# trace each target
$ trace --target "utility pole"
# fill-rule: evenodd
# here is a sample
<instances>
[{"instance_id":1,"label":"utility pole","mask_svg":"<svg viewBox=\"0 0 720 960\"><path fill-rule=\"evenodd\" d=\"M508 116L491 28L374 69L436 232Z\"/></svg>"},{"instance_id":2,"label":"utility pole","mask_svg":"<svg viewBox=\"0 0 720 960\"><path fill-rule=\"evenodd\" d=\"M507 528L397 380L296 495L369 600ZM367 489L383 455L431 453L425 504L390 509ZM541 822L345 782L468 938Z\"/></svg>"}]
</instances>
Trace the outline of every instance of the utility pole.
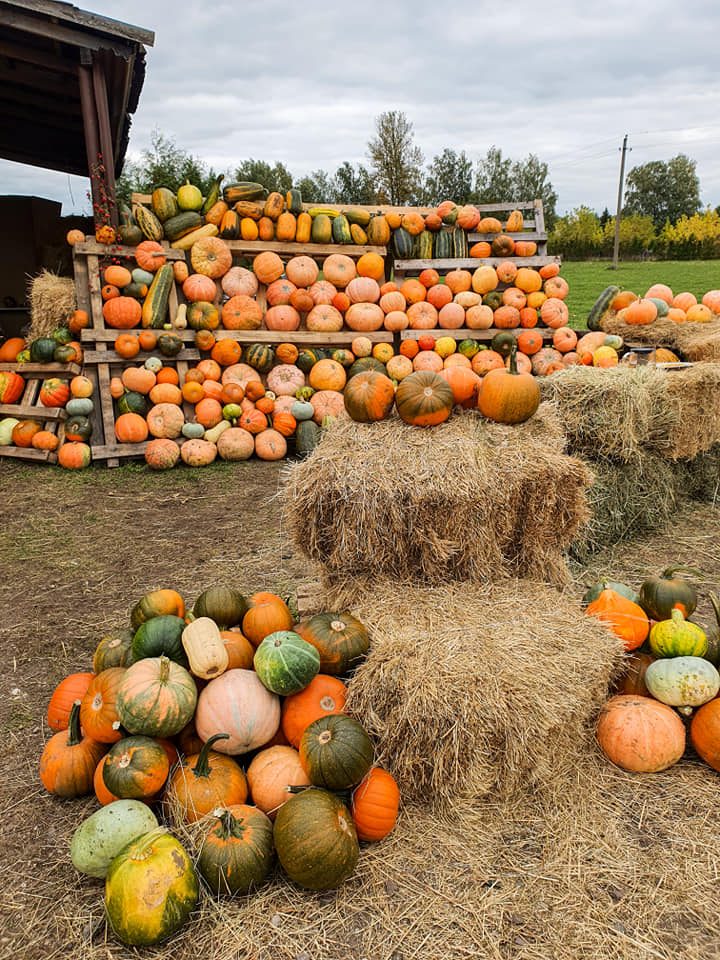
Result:
<instances>
[{"instance_id":1,"label":"utility pole","mask_svg":"<svg viewBox=\"0 0 720 960\"><path fill-rule=\"evenodd\" d=\"M627 146L628 136L629 135L625 134L621 150L621 160L619 180L615 229L613 255L612 269L617 269L619 253L620 231L620 224L622 211L623 189L624 177L626 154L628 150Z\"/></svg>"}]
</instances>

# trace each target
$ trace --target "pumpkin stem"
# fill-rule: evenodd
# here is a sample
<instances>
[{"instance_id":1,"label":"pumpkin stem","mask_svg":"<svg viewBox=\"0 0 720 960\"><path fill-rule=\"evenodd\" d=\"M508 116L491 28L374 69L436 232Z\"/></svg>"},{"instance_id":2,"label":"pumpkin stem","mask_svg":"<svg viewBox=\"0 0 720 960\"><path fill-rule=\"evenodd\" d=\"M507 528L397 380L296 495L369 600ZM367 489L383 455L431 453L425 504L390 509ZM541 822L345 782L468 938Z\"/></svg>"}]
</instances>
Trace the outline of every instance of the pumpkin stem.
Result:
<instances>
[{"instance_id":1,"label":"pumpkin stem","mask_svg":"<svg viewBox=\"0 0 720 960\"><path fill-rule=\"evenodd\" d=\"M169 658L165 656L160 656L160 669L159 682L163 684L167 683L169 678L170 670L170 662Z\"/></svg>"},{"instance_id":2,"label":"pumpkin stem","mask_svg":"<svg viewBox=\"0 0 720 960\"><path fill-rule=\"evenodd\" d=\"M208 755L214 743L219 740L224 739L229 739L229 735L225 733L219 733L208 739L203 745L200 752L195 766L192 771L196 777L209 777L211 772Z\"/></svg>"},{"instance_id":3,"label":"pumpkin stem","mask_svg":"<svg viewBox=\"0 0 720 960\"><path fill-rule=\"evenodd\" d=\"M220 822L217 834L222 840L226 841L232 837L242 838L245 828L242 818L236 818L229 809L216 809L213 814L218 817Z\"/></svg>"},{"instance_id":4,"label":"pumpkin stem","mask_svg":"<svg viewBox=\"0 0 720 960\"><path fill-rule=\"evenodd\" d=\"M157 839L165 834L169 833L167 827L160 826L143 835L133 842L133 847L131 857L132 860L145 860L151 851L150 849Z\"/></svg>"},{"instance_id":5,"label":"pumpkin stem","mask_svg":"<svg viewBox=\"0 0 720 960\"><path fill-rule=\"evenodd\" d=\"M72 706L69 718L68 727L68 736L67 745L70 747L78 745L82 742L82 736L79 717L80 711L80 700L76 700Z\"/></svg>"},{"instance_id":6,"label":"pumpkin stem","mask_svg":"<svg viewBox=\"0 0 720 960\"><path fill-rule=\"evenodd\" d=\"M678 607L674 607L671 612L671 620L676 624L680 624L685 623L685 618L682 612Z\"/></svg>"},{"instance_id":7,"label":"pumpkin stem","mask_svg":"<svg viewBox=\"0 0 720 960\"><path fill-rule=\"evenodd\" d=\"M509 373L512 375L518 375L517 362L516 358L517 356L517 346L518 345L514 344L511 349L510 354Z\"/></svg>"},{"instance_id":8,"label":"pumpkin stem","mask_svg":"<svg viewBox=\"0 0 720 960\"><path fill-rule=\"evenodd\" d=\"M667 568L661 575L661 579L672 579L676 573L681 573L700 578L703 578L703 573L696 568L682 565L678 565Z\"/></svg>"},{"instance_id":9,"label":"pumpkin stem","mask_svg":"<svg viewBox=\"0 0 720 960\"><path fill-rule=\"evenodd\" d=\"M287 785L285 788L286 791L291 794L300 794L310 789L314 789L313 785Z\"/></svg>"}]
</instances>

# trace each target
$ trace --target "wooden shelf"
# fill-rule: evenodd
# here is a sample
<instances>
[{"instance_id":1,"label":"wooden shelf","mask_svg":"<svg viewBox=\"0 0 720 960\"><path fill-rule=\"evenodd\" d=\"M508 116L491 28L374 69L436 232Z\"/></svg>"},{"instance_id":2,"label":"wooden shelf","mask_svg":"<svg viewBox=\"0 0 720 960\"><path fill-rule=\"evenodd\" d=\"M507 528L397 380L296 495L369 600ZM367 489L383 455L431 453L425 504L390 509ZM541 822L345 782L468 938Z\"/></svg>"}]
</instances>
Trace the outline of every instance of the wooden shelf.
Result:
<instances>
[{"instance_id":1,"label":"wooden shelf","mask_svg":"<svg viewBox=\"0 0 720 960\"><path fill-rule=\"evenodd\" d=\"M373 342L393 342L393 334L385 330L364 333L350 330L345 330L334 333L324 333L304 330L292 331L271 331L263 329L248 331L238 331L218 329L212 332L217 340L231 339L241 343L289 343L309 345L340 344L348 343L358 336L365 336ZM127 331L103 330L83 330L83 340L94 343L113 344L119 334ZM122 358L113 352L111 356L106 353L102 354L102 360L87 359L95 355L90 351L85 353L86 362L122 362ZM169 331L175 334L185 343L195 343L195 331L185 329ZM168 360L177 359L196 359L188 355L190 350L183 350L178 358L163 358ZM151 355L142 352L138 357Z\"/></svg>"},{"instance_id":2,"label":"wooden shelf","mask_svg":"<svg viewBox=\"0 0 720 960\"><path fill-rule=\"evenodd\" d=\"M521 258L517 257L499 257L456 259L452 258L442 259L422 259L394 260L394 269L396 273L415 272L420 272L425 269L446 270L465 269L472 270L484 265L495 266L508 260L519 266L538 267L553 263L561 264L560 256L534 256Z\"/></svg>"},{"instance_id":3,"label":"wooden shelf","mask_svg":"<svg viewBox=\"0 0 720 960\"><path fill-rule=\"evenodd\" d=\"M0 371L4 372L8 371L15 372L24 377L43 375L47 375L61 379L69 379L81 373L81 366L76 363L65 364L61 363L36 363L28 362L26 363L0 363Z\"/></svg>"},{"instance_id":4,"label":"wooden shelf","mask_svg":"<svg viewBox=\"0 0 720 960\"><path fill-rule=\"evenodd\" d=\"M509 330L494 328L483 330L474 330L469 328L449 329L434 328L427 330L406 329L400 332L401 340L416 340L423 336L431 336L437 339L444 337L451 337L457 341L472 339L480 341L491 340L499 333L511 333L516 337L527 329L519 328ZM547 328L532 328L541 334L544 340L552 340L554 330Z\"/></svg>"},{"instance_id":5,"label":"wooden shelf","mask_svg":"<svg viewBox=\"0 0 720 960\"><path fill-rule=\"evenodd\" d=\"M352 258L358 258L367 253L375 253L383 257L387 254L386 247L369 245L301 243L276 241L257 241L228 240L224 241L231 251L236 254L256 254L264 252L274 252L280 255L294 256L302 255L313 257L324 257L334 254L343 254Z\"/></svg>"}]
</instances>

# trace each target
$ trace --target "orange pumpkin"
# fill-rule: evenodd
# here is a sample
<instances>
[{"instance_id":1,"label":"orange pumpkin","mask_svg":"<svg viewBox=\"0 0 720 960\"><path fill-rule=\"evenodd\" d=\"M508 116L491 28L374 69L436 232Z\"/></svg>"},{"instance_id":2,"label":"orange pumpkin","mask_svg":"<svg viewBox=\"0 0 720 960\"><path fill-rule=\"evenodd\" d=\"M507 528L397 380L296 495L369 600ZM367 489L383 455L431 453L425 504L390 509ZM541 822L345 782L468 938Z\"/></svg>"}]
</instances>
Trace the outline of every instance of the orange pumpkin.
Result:
<instances>
[{"instance_id":1,"label":"orange pumpkin","mask_svg":"<svg viewBox=\"0 0 720 960\"><path fill-rule=\"evenodd\" d=\"M135 413L130 412L120 415L115 422L115 434L118 441L122 443L139 443L145 441L148 436L148 426L146 420L141 416Z\"/></svg>"},{"instance_id":2,"label":"orange pumpkin","mask_svg":"<svg viewBox=\"0 0 720 960\"><path fill-rule=\"evenodd\" d=\"M215 361L222 367L226 367L240 362L242 355L242 347L237 341L230 339L223 339L216 342L211 351L211 359Z\"/></svg>"},{"instance_id":3,"label":"orange pumpkin","mask_svg":"<svg viewBox=\"0 0 720 960\"><path fill-rule=\"evenodd\" d=\"M115 352L124 359L131 359L136 356L140 351L140 344L137 335L126 333L128 334L120 334L116 339L114 345Z\"/></svg>"},{"instance_id":4,"label":"orange pumpkin","mask_svg":"<svg viewBox=\"0 0 720 960\"><path fill-rule=\"evenodd\" d=\"M173 263L173 274L176 283L181 284L189 277L189 271L186 262L183 260L178 260Z\"/></svg>"},{"instance_id":5,"label":"orange pumpkin","mask_svg":"<svg viewBox=\"0 0 720 960\"><path fill-rule=\"evenodd\" d=\"M625 695L618 695L610 699L601 710L596 732L598 742L604 754L610 761L624 770L641 773L657 772L668 768L678 761L684 753L686 738L683 722L673 709L648 697Z\"/></svg>"},{"instance_id":6,"label":"orange pumpkin","mask_svg":"<svg viewBox=\"0 0 720 960\"><path fill-rule=\"evenodd\" d=\"M471 362L472 370L481 377L485 376L490 371L496 369L504 369L504 359L500 354L492 350L485 350L478 353L473 357Z\"/></svg>"},{"instance_id":7,"label":"orange pumpkin","mask_svg":"<svg viewBox=\"0 0 720 960\"><path fill-rule=\"evenodd\" d=\"M79 309L73 312L68 321L68 328L73 335L79 334L82 329L86 329L90 324L90 320L87 311Z\"/></svg>"},{"instance_id":8,"label":"orange pumpkin","mask_svg":"<svg viewBox=\"0 0 720 960\"><path fill-rule=\"evenodd\" d=\"M425 224L424 217L418 212L410 211L402 215L400 225L403 228L412 236L416 236L423 232L425 228Z\"/></svg>"},{"instance_id":9,"label":"orange pumpkin","mask_svg":"<svg viewBox=\"0 0 720 960\"><path fill-rule=\"evenodd\" d=\"M309 385L316 390L335 390L342 391L347 381L347 376L344 367L336 361L331 359L321 359L312 366L308 378Z\"/></svg>"},{"instance_id":10,"label":"orange pumpkin","mask_svg":"<svg viewBox=\"0 0 720 960\"><path fill-rule=\"evenodd\" d=\"M256 647L271 633L283 630L291 630L293 625L293 617L286 603L277 595L265 592L253 594L249 599L249 608L243 618L242 629L243 635Z\"/></svg>"},{"instance_id":11,"label":"orange pumpkin","mask_svg":"<svg viewBox=\"0 0 720 960\"><path fill-rule=\"evenodd\" d=\"M32 441L35 435L41 431L41 424L36 421L28 419L29 420L20 420L14 427L11 434L11 443L16 446L29 449L32 445Z\"/></svg>"},{"instance_id":12,"label":"orange pumpkin","mask_svg":"<svg viewBox=\"0 0 720 960\"><path fill-rule=\"evenodd\" d=\"M396 405L398 414L404 422L416 426L433 426L446 421L451 415L454 399L450 385L438 374L431 371L416 371L401 381L396 393Z\"/></svg>"},{"instance_id":13,"label":"orange pumpkin","mask_svg":"<svg viewBox=\"0 0 720 960\"><path fill-rule=\"evenodd\" d=\"M270 308L265 315L265 325L268 330L283 331L294 331L300 328L300 315L291 305L277 305Z\"/></svg>"},{"instance_id":14,"label":"orange pumpkin","mask_svg":"<svg viewBox=\"0 0 720 960\"><path fill-rule=\"evenodd\" d=\"M356 268L357 274L361 277L367 277L379 282L384 278L385 265L384 260L379 254L373 253L366 253L361 256L357 262Z\"/></svg>"},{"instance_id":15,"label":"orange pumpkin","mask_svg":"<svg viewBox=\"0 0 720 960\"><path fill-rule=\"evenodd\" d=\"M201 274L195 273L190 275L184 282L182 287L184 295L187 301L191 302L200 301L213 301L217 294L217 288L214 280L208 276Z\"/></svg>"},{"instance_id":16,"label":"orange pumpkin","mask_svg":"<svg viewBox=\"0 0 720 960\"><path fill-rule=\"evenodd\" d=\"M652 323L657 317L657 306L649 299L644 298L631 302L625 309L625 322L632 325L647 325Z\"/></svg>"},{"instance_id":17,"label":"orange pumpkin","mask_svg":"<svg viewBox=\"0 0 720 960\"><path fill-rule=\"evenodd\" d=\"M536 413L540 400L540 390L536 380L530 372L518 372L514 346L509 359L509 369L495 369L488 372L483 380L478 399L478 408L485 417L499 423L514 424L525 422Z\"/></svg>"},{"instance_id":18,"label":"orange pumpkin","mask_svg":"<svg viewBox=\"0 0 720 960\"><path fill-rule=\"evenodd\" d=\"M470 367L470 360L467 366L458 364L447 365L438 373L449 385L453 393L454 402L466 408L474 408L477 404L477 398L481 383L481 379Z\"/></svg>"},{"instance_id":19,"label":"orange pumpkin","mask_svg":"<svg viewBox=\"0 0 720 960\"><path fill-rule=\"evenodd\" d=\"M138 266L142 269L152 273L156 272L167 262L164 249L159 242L149 240L141 242L135 249L135 258Z\"/></svg>"},{"instance_id":20,"label":"orange pumpkin","mask_svg":"<svg viewBox=\"0 0 720 960\"><path fill-rule=\"evenodd\" d=\"M710 766L714 769L720 771L720 699L716 698L700 706L692 718L690 729L690 735L692 744L699 756Z\"/></svg>"},{"instance_id":21,"label":"orange pumpkin","mask_svg":"<svg viewBox=\"0 0 720 960\"><path fill-rule=\"evenodd\" d=\"M268 285L281 277L284 271L283 261L275 252L265 251L255 256L253 262L253 271L261 283Z\"/></svg>"},{"instance_id":22,"label":"orange pumpkin","mask_svg":"<svg viewBox=\"0 0 720 960\"><path fill-rule=\"evenodd\" d=\"M60 443L59 437L55 434L48 430L40 430L32 436L31 445L34 449L44 450L53 452L59 447Z\"/></svg>"},{"instance_id":23,"label":"orange pumpkin","mask_svg":"<svg viewBox=\"0 0 720 960\"><path fill-rule=\"evenodd\" d=\"M82 469L88 467L91 461L91 449L88 444L81 442L65 442L60 447L58 451L58 464L65 469Z\"/></svg>"},{"instance_id":24,"label":"orange pumpkin","mask_svg":"<svg viewBox=\"0 0 720 960\"><path fill-rule=\"evenodd\" d=\"M513 329L519 326L520 320L519 309L513 306L505 305L494 311L494 325L499 329Z\"/></svg>"},{"instance_id":25,"label":"orange pumpkin","mask_svg":"<svg viewBox=\"0 0 720 960\"><path fill-rule=\"evenodd\" d=\"M440 276L437 270L431 268L427 268L422 270L418 277L419 282L428 289L440 283Z\"/></svg>"},{"instance_id":26,"label":"orange pumpkin","mask_svg":"<svg viewBox=\"0 0 720 960\"><path fill-rule=\"evenodd\" d=\"M126 671L124 667L110 667L93 677L81 702L80 711L81 726L86 736L101 743L114 743L121 739L120 721L116 706L117 693Z\"/></svg>"},{"instance_id":27,"label":"orange pumpkin","mask_svg":"<svg viewBox=\"0 0 720 960\"><path fill-rule=\"evenodd\" d=\"M222 407L219 401L210 397L205 397L195 406L195 417L198 423L209 429L217 425L223 418Z\"/></svg>"},{"instance_id":28,"label":"orange pumpkin","mask_svg":"<svg viewBox=\"0 0 720 960\"><path fill-rule=\"evenodd\" d=\"M514 262L508 260L500 263L495 267L496 272L499 280L504 283L511 284L514 282L518 269Z\"/></svg>"},{"instance_id":29,"label":"orange pumpkin","mask_svg":"<svg viewBox=\"0 0 720 960\"><path fill-rule=\"evenodd\" d=\"M143 329L138 335L138 341L141 348L146 351L154 350L157 345L157 335L155 331L151 329Z\"/></svg>"},{"instance_id":30,"label":"orange pumpkin","mask_svg":"<svg viewBox=\"0 0 720 960\"><path fill-rule=\"evenodd\" d=\"M623 641L626 650L630 651L639 648L647 638L650 627L648 617L640 606L612 590L606 589L601 592L597 599L590 603L586 609L586 613L599 619L610 626L613 633Z\"/></svg>"},{"instance_id":31,"label":"orange pumpkin","mask_svg":"<svg viewBox=\"0 0 720 960\"><path fill-rule=\"evenodd\" d=\"M568 309L563 300L552 297L546 300L542 305L540 309L540 318L547 326L553 329L557 329L568 325L569 315Z\"/></svg>"},{"instance_id":32,"label":"orange pumpkin","mask_svg":"<svg viewBox=\"0 0 720 960\"><path fill-rule=\"evenodd\" d=\"M196 273L202 274L213 279L217 279L223 276L232 266L232 255L229 248L223 240L217 237L203 237L192 245L190 252L191 265Z\"/></svg>"},{"instance_id":33,"label":"orange pumpkin","mask_svg":"<svg viewBox=\"0 0 720 960\"><path fill-rule=\"evenodd\" d=\"M177 406L181 405L182 401L182 395L181 391L175 384L164 382L158 382L151 390L149 394L150 401L154 404L169 404Z\"/></svg>"},{"instance_id":34,"label":"orange pumpkin","mask_svg":"<svg viewBox=\"0 0 720 960\"><path fill-rule=\"evenodd\" d=\"M310 781L301 764L298 751L287 745L275 745L260 751L253 759L248 769L248 780L254 804L273 820L278 810L292 796L288 787L308 785Z\"/></svg>"},{"instance_id":35,"label":"orange pumpkin","mask_svg":"<svg viewBox=\"0 0 720 960\"><path fill-rule=\"evenodd\" d=\"M527 329L517 335L517 342L518 350L527 355L530 356L538 352L543 347L543 339L542 335L539 331L532 329Z\"/></svg>"},{"instance_id":36,"label":"orange pumpkin","mask_svg":"<svg viewBox=\"0 0 720 960\"><path fill-rule=\"evenodd\" d=\"M162 367L156 374L156 381L158 384L163 383L171 384L178 387L179 381L179 377L178 373L174 368L168 367Z\"/></svg>"},{"instance_id":37,"label":"orange pumpkin","mask_svg":"<svg viewBox=\"0 0 720 960\"><path fill-rule=\"evenodd\" d=\"M384 839L393 829L397 820L400 800L400 792L396 782L390 773L378 767L372 767L352 793L351 810L359 841L378 841Z\"/></svg>"},{"instance_id":38,"label":"orange pumpkin","mask_svg":"<svg viewBox=\"0 0 720 960\"><path fill-rule=\"evenodd\" d=\"M282 708L282 729L290 744L298 749L303 733L310 724L321 717L343 713L347 696L347 686L336 677L319 673L301 692L285 697Z\"/></svg>"},{"instance_id":39,"label":"orange pumpkin","mask_svg":"<svg viewBox=\"0 0 720 960\"><path fill-rule=\"evenodd\" d=\"M262 308L256 300L244 294L239 294L230 298L222 307L222 326L229 330L253 330L258 329L262 326L263 314Z\"/></svg>"},{"instance_id":40,"label":"orange pumpkin","mask_svg":"<svg viewBox=\"0 0 720 960\"><path fill-rule=\"evenodd\" d=\"M113 285L120 288L127 286L132 282L132 276L130 271L124 267L112 264L104 269L103 274L104 283Z\"/></svg>"},{"instance_id":41,"label":"orange pumpkin","mask_svg":"<svg viewBox=\"0 0 720 960\"><path fill-rule=\"evenodd\" d=\"M477 258L484 259L490 257L492 252L490 243L485 241L481 241L474 244L469 250L469 256L472 258Z\"/></svg>"},{"instance_id":42,"label":"orange pumpkin","mask_svg":"<svg viewBox=\"0 0 720 960\"><path fill-rule=\"evenodd\" d=\"M297 287L302 288L307 288L317 281L319 273L319 269L315 261L309 256L302 255L291 258L287 263L285 267L285 273L288 280Z\"/></svg>"},{"instance_id":43,"label":"orange pumpkin","mask_svg":"<svg viewBox=\"0 0 720 960\"><path fill-rule=\"evenodd\" d=\"M326 280L337 288L343 289L358 275L354 261L349 257L343 254L332 254L325 259L323 263L323 275Z\"/></svg>"},{"instance_id":44,"label":"orange pumpkin","mask_svg":"<svg viewBox=\"0 0 720 960\"><path fill-rule=\"evenodd\" d=\"M142 314L142 308L139 302L131 297L118 296L113 299L106 300L103 306L103 316L107 325L114 329L129 329L137 326L140 322Z\"/></svg>"},{"instance_id":45,"label":"orange pumpkin","mask_svg":"<svg viewBox=\"0 0 720 960\"><path fill-rule=\"evenodd\" d=\"M198 363L196 369L203 374L206 380L220 381L222 375L222 371L218 363L211 359L204 359Z\"/></svg>"},{"instance_id":46,"label":"orange pumpkin","mask_svg":"<svg viewBox=\"0 0 720 960\"><path fill-rule=\"evenodd\" d=\"M569 327L561 327L556 329L553 335L553 347L563 353L567 353L574 350L578 341L577 334Z\"/></svg>"},{"instance_id":47,"label":"orange pumpkin","mask_svg":"<svg viewBox=\"0 0 720 960\"><path fill-rule=\"evenodd\" d=\"M156 374L144 367L129 367L122 371L121 379L123 384L128 390L147 395L156 383Z\"/></svg>"},{"instance_id":48,"label":"orange pumpkin","mask_svg":"<svg viewBox=\"0 0 720 960\"><path fill-rule=\"evenodd\" d=\"M270 461L276 461L285 457L287 452L287 443L283 435L270 427L257 434L255 438L255 452L259 459Z\"/></svg>"}]
</instances>

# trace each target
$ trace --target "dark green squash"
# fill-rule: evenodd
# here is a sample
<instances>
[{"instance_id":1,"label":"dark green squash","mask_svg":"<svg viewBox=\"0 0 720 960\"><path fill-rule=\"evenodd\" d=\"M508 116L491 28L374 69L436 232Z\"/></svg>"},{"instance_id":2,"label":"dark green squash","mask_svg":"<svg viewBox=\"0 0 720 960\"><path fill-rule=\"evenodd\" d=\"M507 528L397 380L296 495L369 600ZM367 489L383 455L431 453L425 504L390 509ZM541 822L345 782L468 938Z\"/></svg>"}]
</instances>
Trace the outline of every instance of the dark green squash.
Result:
<instances>
[{"instance_id":1,"label":"dark green squash","mask_svg":"<svg viewBox=\"0 0 720 960\"><path fill-rule=\"evenodd\" d=\"M162 333L158 336L157 343L157 348L162 355L170 357L175 357L183 350L183 342L178 335L171 333Z\"/></svg>"},{"instance_id":2,"label":"dark green squash","mask_svg":"<svg viewBox=\"0 0 720 960\"><path fill-rule=\"evenodd\" d=\"M222 182L224 179L224 174L220 174L213 182L206 198L200 211L203 217L205 216L220 199Z\"/></svg>"},{"instance_id":3,"label":"dark green squash","mask_svg":"<svg viewBox=\"0 0 720 960\"><path fill-rule=\"evenodd\" d=\"M264 344L255 343L250 345L245 349L243 358L245 362L256 370L261 373L268 373L272 368L275 361L275 354L273 348Z\"/></svg>"},{"instance_id":4,"label":"dark green squash","mask_svg":"<svg viewBox=\"0 0 720 960\"><path fill-rule=\"evenodd\" d=\"M350 813L341 800L328 791L310 788L291 797L278 811L273 830L274 843L280 863L290 879L304 888L314 890L328 890L337 888L354 873L359 855L359 847L356 831Z\"/></svg>"},{"instance_id":5,"label":"dark green squash","mask_svg":"<svg viewBox=\"0 0 720 960\"><path fill-rule=\"evenodd\" d=\"M503 305L502 292L494 289L483 296L483 304L490 307L494 311L501 307Z\"/></svg>"},{"instance_id":6,"label":"dark green squash","mask_svg":"<svg viewBox=\"0 0 720 960\"><path fill-rule=\"evenodd\" d=\"M316 648L293 631L281 630L270 634L264 638L255 651L254 660L254 668L258 677L265 687L273 693L283 696L289 696L305 689L318 673L320 669L320 657Z\"/></svg>"},{"instance_id":7,"label":"dark green squash","mask_svg":"<svg viewBox=\"0 0 720 960\"><path fill-rule=\"evenodd\" d=\"M339 244L350 244L353 242L350 230L350 225L346 216L341 214L333 219L331 229L333 242Z\"/></svg>"},{"instance_id":8,"label":"dark green squash","mask_svg":"<svg viewBox=\"0 0 720 960\"><path fill-rule=\"evenodd\" d=\"M387 376L387 369L384 363L371 356L359 358L352 363L347 372L347 378L348 380L360 373L372 370Z\"/></svg>"},{"instance_id":9,"label":"dark green squash","mask_svg":"<svg viewBox=\"0 0 720 960\"><path fill-rule=\"evenodd\" d=\"M480 350L481 345L475 339L465 339L458 344L458 352L471 360Z\"/></svg>"},{"instance_id":10,"label":"dark green squash","mask_svg":"<svg viewBox=\"0 0 720 960\"><path fill-rule=\"evenodd\" d=\"M263 200L267 197L268 193L267 189L262 185L255 182L241 181L228 184L223 188L223 198L225 202L232 206L239 201L246 201Z\"/></svg>"},{"instance_id":11,"label":"dark green squash","mask_svg":"<svg viewBox=\"0 0 720 960\"><path fill-rule=\"evenodd\" d=\"M109 634L102 638L96 647L93 658L93 670L96 674L112 667L124 667L132 663L132 647L133 631L129 629L124 629Z\"/></svg>"},{"instance_id":12,"label":"dark green squash","mask_svg":"<svg viewBox=\"0 0 720 960\"><path fill-rule=\"evenodd\" d=\"M334 714L321 717L310 724L303 733L299 749L301 765L313 785L336 791L349 789L357 785L371 768L374 757L373 745L366 731L358 721L343 714Z\"/></svg>"},{"instance_id":13,"label":"dark green squash","mask_svg":"<svg viewBox=\"0 0 720 960\"><path fill-rule=\"evenodd\" d=\"M413 258L425 260L432 259L433 255L433 235L429 230L424 230L414 237L414 241L413 254Z\"/></svg>"},{"instance_id":14,"label":"dark green squash","mask_svg":"<svg viewBox=\"0 0 720 960\"><path fill-rule=\"evenodd\" d=\"M273 824L267 815L254 806L236 804L223 809L217 814L206 832L197 863L199 871L212 891L220 895L244 894L259 886L267 879L274 861Z\"/></svg>"},{"instance_id":15,"label":"dark green squash","mask_svg":"<svg viewBox=\"0 0 720 960\"><path fill-rule=\"evenodd\" d=\"M202 224L203 220L200 214L195 211L183 211L167 220L164 224L165 237L172 243L199 228Z\"/></svg>"},{"instance_id":16,"label":"dark green squash","mask_svg":"<svg viewBox=\"0 0 720 960\"><path fill-rule=\"evenodd\" d=\"M450 259L454 257L453 230L443 229L435 234L434 245L434 256L438 259Z\"/></svg>"},{"instance_id":17,"label":"dark green squash","mask_svg":"<svg viewBox=\"0 0 720 960\"><path fill-rule=\"evenodd\" d=\"M292 188L286 193L285 200L287 210L291 213L296 216L303 212L303 204L301 191L297 188Z\"/></svg>"},{"instance_id":18,"label":"dark green squash","mask_svg":"<svg viewBox=\"0 0 720 960\"><path fill-rule=\"evenodd\" d=\"M316 648L320 656L320 672L337 676L345 673L361 661L369 650L369 640L367 631L362 622L346 611L317 614L297 624L295 628L297 633Z\"/></svg>"},{"instance_id":19,"label":"dark green squash","mask_svg":"<svg viewBox=\"0 0 720 960\"><path fill-rule=\"evenodd\" d=\"M42 337L32 341L30 345L30 358L33 363L45 363L53 361L54 353L58 345L52 337Z\"/></svg>"},{"instance_id":20,"label":"dark green squash","mask_svg":"<svg viewBox=\"0 0 720 960\"><path fill-rule=\"evenodd\" d=\"M115 796L122 799L149 799L162 788L169 772L169 759L164 747L155 739L145 736L130 736L116 742L110 749L102 769L102 775L105 786Z\"/></svg>"},{"instance_id":21,"label":"dark green squash","mask_svg":"<svg viewBox=\"0 0 720 960\"><path fill-rule=\"evenodd\" d=\"M658 621L669 619L674 608L680 609L685 618L690 618L697 605L697 589L690 581L674 576L678 573L685 573L699 578L703 576L697 569L678 565L666 569L661 575L648 578L641 586L639 593L639 604L651 619Z\"/></svg>"},{"instance_id":22,"label":"dark green squash","mask_svg":"<svg viewBox=\"0 0 720 960\"><path fill-rule=\"evenodd\" d=\"M76 358L76 352L75 348L69 345L59 344L55 349L53 356L53 361L61 363L68 363L74 361Z\"/></svg>"},{"instance_id":23,"label":"dark green squash","mask_svg":"<svg viewBox=\"0 0 720 960\"><path fill-rule=\"evenodd\" d=\"M312 368L321 358L321 351L314 348L305 348L299 352L295 365L304 373L309 373Z\"/></svg>"},{"instance_id":24,"label":"dark green squash","mask_svg":"<svg viewBox=\"0 0 720 960\"><path fill-rule=\"evenodd\" d=\"M406 260L411 258L413 254L414 238L405 228L399 227L393 231L392 242L396 259Z\"/></svg>"},{"instance_id":25,"label":"dark green squash","mask_svg":"<svg viewBox=\"0 0 720 960\"><path fill-rule=\"evenodd\" d=\"M159 615L148 620L139 626L134 635L132 642L132 656L134 661L163 655L186 668L189 666L186 654L182 644L182 634L186 626L184 619L173 615Z\"/></svg>"},{"instance_id":26,"label":"dark green squash","mask_svg":"<svg viewBox=\"0 0 720 960\"><path fill-rule=\"evenodd\" d=\"M226 630L241 623L243 616L247 612L248 606L245 596L239 591L234 588L221 585L209 587L202 592L195 602L192 613L196 617L208 617L214 621L221 630Z\"/></svg>"},{"instance_id":27,"label":"dark green squash","mask_svg":"<svg viewBox=\"0 0 720 960\"><path fill-rule=\"evenodd\" d=\"M491 342L491 349L499 354L504 358L509 357L513 350L513 348L517 348L517 341L515 335L508 331L501 331L494 336Z\"/></svg>"},{"instance_id":28,"label":"dark green squash","mask_svg":"<svg viewBox=\"0 0 720 960\"><path fill-rule=\"evenodd\" d=\"M320 440L321 429L313 420L309 419L298 422L295 434L295 449L297 454L301 459L309 455L315 448Z\"/></svg>"},{"instance_id":29,"label":"dark green squash","mask_svg":"<svg viewBox=\"0 0 720 960\"><path fill-rule=\"evenodd\" d=\"M71 441L86 442L91 436L93 431L93 427L91 422L86 416L76 415L65 421L65 439Z\"/></svg>"},{"instance_id":30,"label":"dark green squash","mask_svg":"<svg viewBox=\"0 0 720 960\"><path fill-rule=\"evenodd\" d=\"M452 237L453 237L453 256L457 259L467 259L469 255L467 236L466 231L461 227L455 227Z\"/></svg>"},{"instance_id":31,"label":"dark green squash","mask_svg":"<svg viewBox=\"0 0 720 960\"><path fill-rule=\"evenodd\" d=\"M595 332L600 330L600 323L609 309L612 302L616 295L620 292L620 287L613 285L609 285L604 289L590 309L587 319L587 327L589 331Z\"/></svg>"},{"instance_id":32,"label":"dark green squash","mask_svg":"<svg viewBox=\"0 0 720 960\"><path fill-rule=\"evenodd\" d=\"M117 400L117 409L120 414L133 412L142 416L146 416L149 408L148 401L145 395L135 391L127 391Z\"/></svg>"},{"instance_id":33,"label":"dark green squash","mask_svg":"<svg viewBox=\"0 0 720 960\"><path fill-rule=\"evenodd\" d=\"M64 345L70 343L74 337L66 326L59 326L52 333L52 339L58 344Z\"/></svg>"}]
</instances>

